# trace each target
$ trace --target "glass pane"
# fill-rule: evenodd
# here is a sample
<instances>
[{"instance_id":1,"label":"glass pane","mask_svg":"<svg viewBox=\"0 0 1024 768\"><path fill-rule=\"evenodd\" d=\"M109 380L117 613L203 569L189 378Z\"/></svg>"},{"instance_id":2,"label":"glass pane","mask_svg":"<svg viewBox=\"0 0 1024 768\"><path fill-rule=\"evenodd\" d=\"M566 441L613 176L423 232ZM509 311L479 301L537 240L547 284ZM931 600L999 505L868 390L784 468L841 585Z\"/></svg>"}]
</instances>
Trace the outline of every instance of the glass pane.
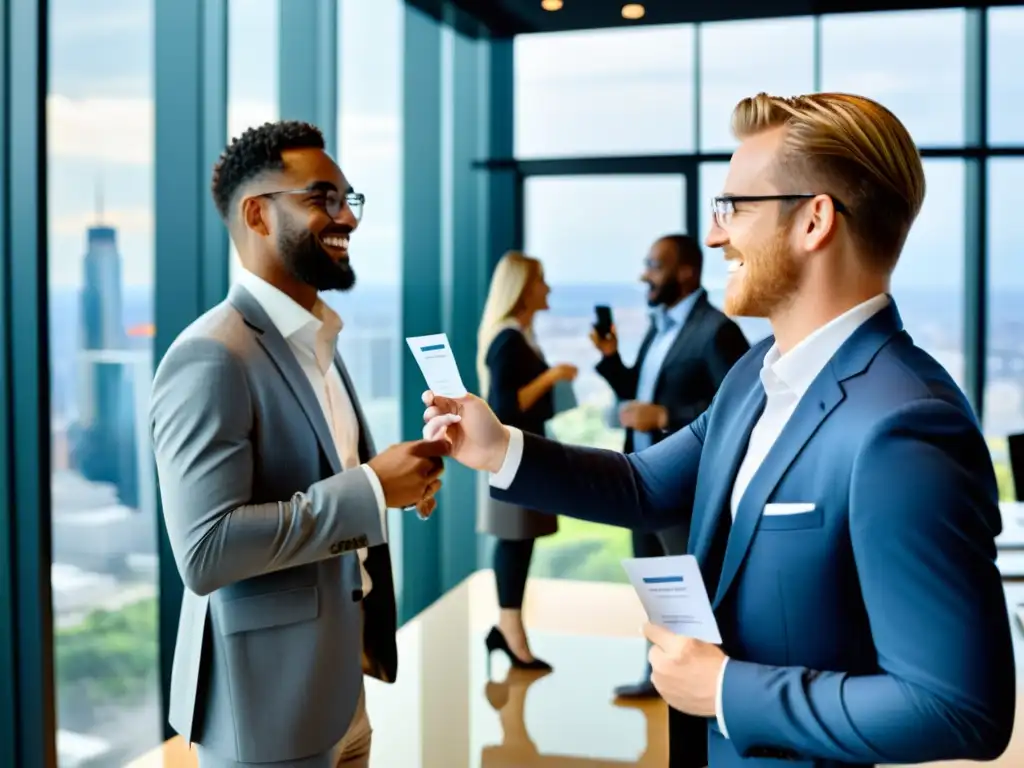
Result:
<instances>
[{"instance_id":1,"label":"glass pane","mask_svg":"<svg viewBox=\"0 0 1024 768\"><path fill-rule=\"evenodd\" d=\"M965 15L963 9L911 12L888 12L824 16L821 23L822 90L850 92L876 99L895 113L905 124L920 147L962 145L965 137L964 97L965 87Z\"/></svg>"},{"instance_id":2,"label":"glass pane","mask_svg":"<svg viewBox=\"0 0 1024 768\"><path fill-rule=\"evenodd\" d=\"M711 226L711 199L722 192L728 170L728 163L723 162L701 163L698 180L700 197L699 209L699 235L702 241L706 238ZM711 302L720 308L724 306L724 297L728 274L725 260L720 250L705 247L704 252L705 260L703 272L703 281ZM734 318L751 345L773 333L767 320L760 318L746 318L738 317Z\"/></svg>"},{"instance_id":3,"label":"glass pane","mask_svg":"<svg viewBox=\"0 0 1024 768\"><path fill-rule=\"evenodd\" d=\"M526 35L517 36L514 43L515 111L514 151L517 157L628 155L689 152L693 149L693 87L694 29L687 25Z\"/></svg>"},{"instance_id":4,"label":"glass pane","mask_svg":"<svg viewBox=\"0 0 1024 768\"><path fill-rule=\"evenodd\" d=\"M927 189L924 205L909 235L893 276L892 291L906 329L917 344L927 351L943 365L962 389L964 383L963 324L964 249L965 237L965 163L958 159L933 159L924 161Z\"/></svg>"},{"instance_id":5,"label":"glass pane","mask_svg":"<svg viewBox=\"0 0 1024 768\"><path fill-rule=\"evenodd\" d=\"M551 435L560 441L622 450L625 432L608 424L616 402L610 387L593 369L601 357L588 338L597 303L612 306L624 361L632 363L649 324L644 290L639 281L644 257L653 241L662 235L684 231L685 184L679 176L589 176L585 177L533 177L525 182L525 243L527 252L543 261L546 278L551 287L550 311L540 314L535 321L536 336L550 365L570 363L580 367L575 386L579 407L549 421ZM632 554L629 531L561 518L558 534L538 539L532 574L541 576L594 580L627 581L619 560ZM595 226L595 222L613 222L615 226Z\"/></svg>"},{"instance_id":6,"label":"glass pane","mask_svg":"<svg viewBox=\"0 0 1024 768\"><path fill-rule=\"evenodd\" d=\"M399 373L401 342L401 271L402 107L401 84L403 6L401 0L375 0L371 2L345 2L339 6L339 164L354 188L366 195L364 216L352 239L352 262L359 279L351 292L324 297L345 319L339 345L352 377L376 445L381 449L400 440ZM396 591L401 593L401 514L393 511L388 522Z\"/></svg>"},{"instance_id":7,"label":"glass pane","mask_svg":"<svg viewBox=\"0 0 1024 768\"><path fill-rule=\"evenodd\" d=\"M228 97L227 108L228 140L238 136L250 127L255 127L279 118L278 80L279 60L278 32L279 22L279 0L228 0ZM235 246L230 243L230 275L232 282L241 267Z\"/></svg>"},{"instance_id":8,"label":"glass pane","mask_svg":"<svg viewBox=\"0 0 1024 768\"><path fill-rule=\"evenodd\" d=\"M158 665L156 488L148 432L148 401L152 376L154 233L153 185L154 143L153 16L151 3L114 3L103 0L52 0L49 15L50 66L47 137L52 470L54 643L59 765L115 768L160 744L163 728Z\"/></svg>"},{"instance_id":9,"label":"glass pane","mask_svg":"<svg viewBox=\"0 0 1024 768\"><path fill-rule=\"evenodd\" d=\"M731 150L737 144L730 131L730 121L733 108L740 99L764 91L775 95L786 96L808 93L814 91L814 24L810 17L788 19L764 20L705 24L700 27L701 78L700 143L703 151Z\"/></svg>"},{"instance_id":10,"label":"glass pane","mask_svg":"<svg viewBox=\"0 0 1024 768\"><path fill-rule=\"evenodd\" d=\"M1024 72L1024 7L1009 8L993 8L988 11L988 77L989 89L988 104L989 108L988 129L990 143L1024 145L1024 77L1020 74Z\"/></svg>"},{"instance_id":11,"label":"glass pane","mask_svg":"<svg viewBox=\"0 0 1024 768\"><path fill-rule=\"evenodd\" d=\"M984 424L996 464L1001 496L1005 500L1015 499L1005 440L1007 435L1024 432L1024 267L1024 223L1021 219L1018 208L1020 190L1024 188L1024 158L992 159L989 164L988 189L989 280L986 379L984 406Z\"/></svg>"}]
</instances>

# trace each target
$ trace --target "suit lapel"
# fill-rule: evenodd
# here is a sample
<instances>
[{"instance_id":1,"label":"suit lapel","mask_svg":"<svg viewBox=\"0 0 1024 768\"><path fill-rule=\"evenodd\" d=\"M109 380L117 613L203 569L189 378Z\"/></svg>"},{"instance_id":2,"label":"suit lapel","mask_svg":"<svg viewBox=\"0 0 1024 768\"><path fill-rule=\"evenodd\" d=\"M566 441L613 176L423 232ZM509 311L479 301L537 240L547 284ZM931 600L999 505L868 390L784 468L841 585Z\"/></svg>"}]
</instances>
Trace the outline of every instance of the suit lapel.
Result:
<instances>
[{"instance_id":1,"label":"suit lapel","mask_svg":"<svg viewBox=\"0 0 1024 768\"><path fill-rule=\"evenodd\" d=\"M713 607L717 609L733 583L750 549L763 509L784 475L825 421L844 399L843 382L864 372L881 349L895 336L902 333L902 322L896 306L890 296L890 304L863 323L840 348L812 383L743 494L730 534ZM737 465L746 452L749 430L744 442L736 447ZM735 476L728 478L728 486L731 491Z\"/></svg>"},{"instance_id":2,"label":"suit lapel","mask_svg":"<svg viewBox=\"0 0 1024 768\"><path fill-rule=\"evenodd\" d=\"M707 307L707 299L703 294L696 301L669 349L659 370L655 385L656 399L663 380L664 372L675 359L685 353L694 333L700 326Z\"/></svg>"},{"instance_id":3,"label":"suit lapel","mask_svg":"<svg viewBox=\"0 0 1024 768\"><path fill-rule=\"evenodd\" d=\"M804 395L775 443L751 480L740 501L729 538L714 604L716 609L732 583L749 549L764 506L784 474L825 420L843 399L843 392L830 367L826 367Z\"/></svg>"},{"instance_id":4,"label":"suit lapel","mask_svg":"<svg viewBox=\"0 0 1024 768\"><path fill-rule=\"evenodd\" d=\"M756 381L744 401L729 421L716 429L726 434L739 436L734 443L731 439L726 445L716 441L717 449L706 465L715 468L715 480L708 494L706 503L700 504L704 512L691 549L703 572L721 515L731 515L729 500L738 470L746 451L752 429L763 412L766 398L760 381ZM706 574L705 579L709 578L712 574ZM707 452L708 443L704 444Z\"/></svg>"},{"instance_id":5,"label":"suit lapel","mask_svg":"<svg viewBox=\"0 0 1024 768\"><path fill-rule=\"evenodd\" d=\"M638 376L645 359L656 335L656 327L653 321L652 321L638 351L636 362L634 367Z\"/></svg>"},{"instance_id":6,"label":"suit lapel","mask_svg":"<svg viewBox=\"0 0 1024 768\"><path fill-rule=\"evenodd\" d=\"M256 332L256 338L279 371L296 398L311 426L334 472L340 472L342 468L329 427L325 419L321 405L308 379L291 348L252 295L241 286L234 285L229 295L229 300Z\"/></svg>"}]
</instances>

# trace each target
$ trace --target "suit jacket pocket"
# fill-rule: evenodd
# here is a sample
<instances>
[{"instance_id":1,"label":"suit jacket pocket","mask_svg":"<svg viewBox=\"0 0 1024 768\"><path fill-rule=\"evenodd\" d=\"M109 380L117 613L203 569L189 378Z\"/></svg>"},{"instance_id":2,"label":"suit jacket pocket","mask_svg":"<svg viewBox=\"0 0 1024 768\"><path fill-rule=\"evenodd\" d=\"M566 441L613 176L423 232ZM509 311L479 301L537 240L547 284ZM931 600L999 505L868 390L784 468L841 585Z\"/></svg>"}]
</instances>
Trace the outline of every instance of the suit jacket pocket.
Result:
<instances>
[{"instance_id":1,"label":"suit jacket pocket","mask_svg":"<svg viewBox=\"0 0 1024 768\"><path fill-rule=\"evenodd\" d=\"M318 591L315 585L292 589L266 593L240 598L222 603L218 612L221 635L228 635L283 626L316 619L319 615L318 598Z\"/></svg>"},{"instance_id":2,"label":"suit jacket pocket","mask_svg":"<svg viewBox=\"0 0 1024 768\"><path fill-rule=\"evenodd\" d=\"M811 511L788 514L762 514L759 524L758 529L762 531L773 531L818 528L822 527L824 517L822 508L816 508Z\"/></svg>"}]
</instances>

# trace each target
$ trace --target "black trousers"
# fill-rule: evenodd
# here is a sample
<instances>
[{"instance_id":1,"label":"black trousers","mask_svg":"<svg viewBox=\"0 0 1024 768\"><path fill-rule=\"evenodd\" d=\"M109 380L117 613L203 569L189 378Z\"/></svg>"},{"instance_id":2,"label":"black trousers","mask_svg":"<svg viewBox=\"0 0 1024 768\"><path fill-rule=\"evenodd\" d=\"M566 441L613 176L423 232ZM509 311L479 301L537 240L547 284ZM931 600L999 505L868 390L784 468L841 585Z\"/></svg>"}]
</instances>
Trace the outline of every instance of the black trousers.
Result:
<instances>
[{"instance_id":1,"label":"black trousers","mask_svg":"<svg viewBox=\"0 0 1024 768\"><path fill-rule=\"evenodd\" d=\"M520 609L522 606L530 564L534 547L534 539L513 540L498 539L495 545L493 556L493 566L497 587L499 606L504 609Z\"/></svg>"},{"instance_id":2,"label":"black trousers","mask_svg":"<svg viewBox=\"0 0 1024 768\"><path fill-rule=\"evenodd\" d=\"M687 554L687 550L689 534L689 524L661 530L655 533L635 531L631 532L634 557L658 557L668 555L676 555Z\"/></svg>"}]
</instances>

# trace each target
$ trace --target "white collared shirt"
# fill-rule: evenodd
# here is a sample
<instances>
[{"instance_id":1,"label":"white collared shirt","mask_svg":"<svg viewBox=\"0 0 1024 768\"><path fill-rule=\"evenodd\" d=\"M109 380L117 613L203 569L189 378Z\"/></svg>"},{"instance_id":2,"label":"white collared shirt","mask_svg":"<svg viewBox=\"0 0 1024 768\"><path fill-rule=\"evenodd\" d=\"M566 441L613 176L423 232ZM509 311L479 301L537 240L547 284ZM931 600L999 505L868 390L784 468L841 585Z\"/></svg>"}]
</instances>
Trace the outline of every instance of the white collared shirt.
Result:
<instances>
[{"instance_id":1,"label":"white collared shirt","mask_svg":"<svg viewBox=\"0 0 1024 768\"><path fill-rule=\"evenodd\" d=\"M881 294L854 307L815 331L783 356L774 344L765 355L760 376L766 395L765 409L752 431L747 450L736 476L731 497L730 512L734 518L743 495L809 387L840 348L861 325L889 304L889 296ZM521 430L508 427L510 438L505 460L499 472L491 475L490 484L498 489L507 489L514 479L522 458L523 438ZM721 701L727 658L720 671L716 700L717 722L724 737L728 738Z\"/></svg>"},{"instance_id":2,"label":"white collared shirt","mask_svg":"<svg viewBox=\"0 0 1024 768\"><path fill-rule=\"evenodd\" d=\"M311 313L286 294L244 268L239 274L238 283L246 289L261 306L272 323L291 348L316 395L333 438L335 448L344 470L360 466L358 449L360 425L353 404L334 361L337 339L343 324L337 313L318 298ZM362 468L368 477L378 503L384 540L387 541L386 504L383 489L374 471L363 463ZM368 550L358 549L364 597L371 591L372 583L364 565Z\"/></svg>"}]
</instances>

